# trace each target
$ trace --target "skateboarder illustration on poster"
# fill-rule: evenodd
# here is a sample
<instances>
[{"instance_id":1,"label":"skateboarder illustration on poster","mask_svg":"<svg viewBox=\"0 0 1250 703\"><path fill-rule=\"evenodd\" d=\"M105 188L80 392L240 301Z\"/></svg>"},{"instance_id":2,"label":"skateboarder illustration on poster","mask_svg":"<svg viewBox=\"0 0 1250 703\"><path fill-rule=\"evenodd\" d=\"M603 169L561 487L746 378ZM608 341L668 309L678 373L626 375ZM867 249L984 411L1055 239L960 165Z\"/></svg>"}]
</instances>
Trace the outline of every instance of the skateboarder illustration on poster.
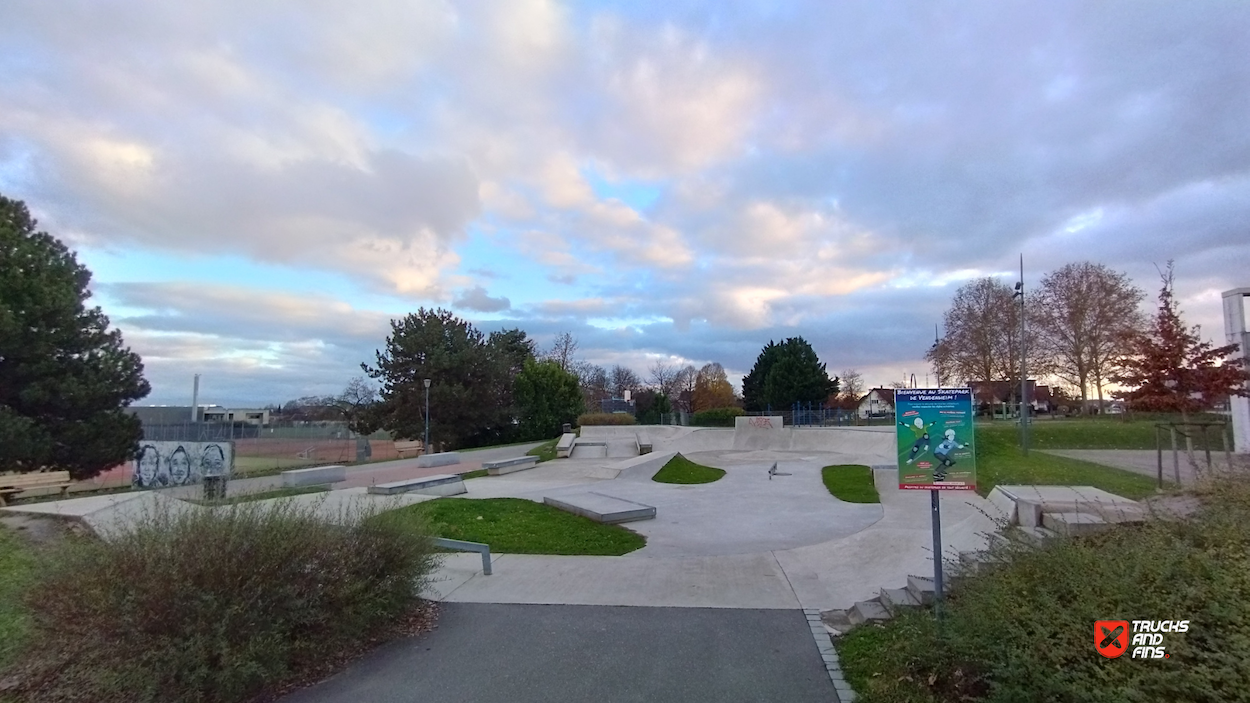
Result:
<instances>
[{"instance_id":1,"label":"skateboarder illustration on poster","mask_svg":"<svg viewBox=\"0 0 1250 703\"><path fill-rule=\"evenodd\" d=\"M926 424L923 419L919 417L915 417L911 424L906 424L900 421L898 424L908 428L914 434L916 438L910 450L910 456L905 462L910 465L917 457L918 453L929 450L930 442L929 429L934 425L933 421Z\"/></svg>"},{"instance_id":2,"label":"skateboarder illustration on poster","mask_svg":"<svg viewBox=\"0 0 1250 703\"><path fill-rule=\"evenodd\" d=\"M971 390L964 389L899 389L895 391L896 435L900 489L970 490L975 488L975 449Z\"/></svg>"}]
</instances>

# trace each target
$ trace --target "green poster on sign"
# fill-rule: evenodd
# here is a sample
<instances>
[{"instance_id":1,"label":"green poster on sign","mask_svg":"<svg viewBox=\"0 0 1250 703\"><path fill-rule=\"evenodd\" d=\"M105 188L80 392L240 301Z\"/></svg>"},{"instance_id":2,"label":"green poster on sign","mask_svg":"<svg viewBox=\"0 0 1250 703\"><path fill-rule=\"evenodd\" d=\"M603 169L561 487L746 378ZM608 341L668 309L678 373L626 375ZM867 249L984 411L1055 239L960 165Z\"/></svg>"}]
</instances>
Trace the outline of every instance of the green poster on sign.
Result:
<instances>
[{"instance_id":1,"label":"green poster on sign","mask_svg":"<svg viewBox=\"0 0 1250 703\"><path fill-rule=\"evenodd\" d=\"M895 389L896 428L900 489L974 490L976 486L975 457L972 394L969 388L947 389Z\"/></svg>"}]
</instances>

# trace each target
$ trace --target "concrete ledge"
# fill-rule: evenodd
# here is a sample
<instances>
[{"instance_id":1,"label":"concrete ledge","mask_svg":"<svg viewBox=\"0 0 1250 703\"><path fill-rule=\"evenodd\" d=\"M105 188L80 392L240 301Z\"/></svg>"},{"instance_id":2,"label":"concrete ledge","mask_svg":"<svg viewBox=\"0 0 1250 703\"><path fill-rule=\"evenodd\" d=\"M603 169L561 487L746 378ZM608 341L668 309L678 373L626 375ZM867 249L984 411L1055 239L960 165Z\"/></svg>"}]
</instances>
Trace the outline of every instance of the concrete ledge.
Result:
<instances>
[{"instance_id":1,"label":"concrete ledge","mask_svg":"<svg viewBox=\"0 0 1250 703\"><path fill-rule=\"evenodd\" d=\"M468 493L460 475L442 474L432 476L378 484L368 487L367 493L378 495L391 495L410 492L414 492L426 495L447 496Z\"/></svg>"},{"instance_id":2,"label":"concrete ledge","mask_svg":"<svg viewBox=\"0 0 1250 703\"><path fill-rule=\"evenodd\" d=\"M538 462L538 456L524 456L509 459L489 462L483 462L482 467L487 470L489 476L496 476L524 470L535 467Z\"/></svg>"},{"instance_id":3,"label":"concrete ledge","mask_svg":"<svg viewBox=\"0 0 1250 703\"><path fill-rule=\"evenodd\" d=\"M577 440L577 435L574 433L564 433L561 437L556 446L556 454L557 458L567 458L571 452Z\"/></svg>"},{"instance_id":4,"label":"concrete ledge","mask_svg":"<svg viewBox=\"0 0 1250 703\"><path fill-rule=\"evenodd\" d=\"M289 487L330 484L346 480L346 467L338 465L289 470L281 472L282 485Z\"/></svg>"},{"instance_id":5,"label":"concrete ledge","mask_svg":"<svg viewBox=\"0 0 1250 703\"><path fill-rule=\"evenodd\" d=\"M655 518L656 511L654 507L598 493L588 492L563 496L559 498L544 497L543 503L607 525Z\"/></svg>"},{"instance_id":6,"label":"concrete ledge","mask_svg":"<svg viewBox=\"0 0 1250 703\"><path fill-rule=\"evenodd\" d=\"M461 460L458 452L445 452L423 455L417 458L417 466L424 468L459 464Z\"/></svg>"}]
</instances>

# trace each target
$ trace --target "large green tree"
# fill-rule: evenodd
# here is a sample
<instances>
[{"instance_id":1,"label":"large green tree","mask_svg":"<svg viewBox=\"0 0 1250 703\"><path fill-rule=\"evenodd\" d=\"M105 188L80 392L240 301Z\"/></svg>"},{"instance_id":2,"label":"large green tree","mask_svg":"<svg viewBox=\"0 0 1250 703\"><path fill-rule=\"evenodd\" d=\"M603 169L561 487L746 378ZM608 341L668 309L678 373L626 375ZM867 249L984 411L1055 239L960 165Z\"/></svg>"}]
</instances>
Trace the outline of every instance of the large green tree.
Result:
<instances>
[{"instance_id":1,"label":"large green tree","mask_svg":"<svg viewBox=\"0 0 1250 703\"><path fill-rule=\"evenodd\" d=\"M488 338L468 322L443 309L432 310L423 309L391 322L392 334L387 337L385 349L376 351L376 365L362 364L362 370L382 383L381 402L374 408L372 421L403 438L420 439L425 433L425 379L430 379L429 404L431 442L452 448L483 445L506 439L513 428L514 414L511 402L513 377L532 356L532 346L521 331L515 330L494 333Z\"/></svg>"},{"instance_id":2,"label":"large green tree","mask_svg":"<svg viewBox=\"0 0 1250 703\"><path fill-rule=\"evenodd\" d=\"M801 336L786 339L779 344L770 341L761 352L755 365L743 381L744 403L747 410L762 411L771 408L778 411L788 410L794 403L822 402L838 392L839 384L837 379L829 377L825 364L820 361L810 344Z\"/></svg>"},{"instance_id":3,"label":"large green tree","mask_svg":"<svg viewBox=\"0 0 1250 703\"><path fill-rule=\"evenodd\" d=\"M550 359L539 361L529 359L515 379L514 392L518 424L516 440L548 439L558 435L564 423L572 423L584 411L585 405L578 377L575 373L562 369L559 361Z\"/></svg>"},{"instance_id":4,"label":"large green tree","mask_svg":"<svg viewBox=\"0 0 1250 703\"><path fill-rule=\"evenodd\" d=\"M141 422L123 409L150 392L139 357L124 346L120 331L109 329L109 320L98 307L88 308L90 272L77 261L75 254L53 236L36 229L37 225L22 202L0 196L0 471L68 470L74 479L88 479L132 457L142 436Z\"/></svg>"}]
</instances>

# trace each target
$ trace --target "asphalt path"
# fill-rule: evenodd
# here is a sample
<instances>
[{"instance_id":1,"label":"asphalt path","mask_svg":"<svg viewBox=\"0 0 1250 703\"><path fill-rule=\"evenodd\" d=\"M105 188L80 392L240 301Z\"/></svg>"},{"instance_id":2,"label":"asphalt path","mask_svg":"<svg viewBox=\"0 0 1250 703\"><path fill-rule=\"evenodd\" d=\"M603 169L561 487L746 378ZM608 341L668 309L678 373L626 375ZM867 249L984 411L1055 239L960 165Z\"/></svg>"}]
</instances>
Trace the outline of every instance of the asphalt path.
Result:
<instances>
[{"instance_id":1,"label":"asphalt path","mask_svg":"<svg viewBox=\"0 0 1250 703\"><path fill-rule=\"evenodd\" d=\"M731 703L741 701L831 702L837 699L802 611L734 609L443 603L436 631L383 646L332 678L281 699L283 703L409 703L434 700L439 703L680 702Z\"/></svg>"}]
</instances>

